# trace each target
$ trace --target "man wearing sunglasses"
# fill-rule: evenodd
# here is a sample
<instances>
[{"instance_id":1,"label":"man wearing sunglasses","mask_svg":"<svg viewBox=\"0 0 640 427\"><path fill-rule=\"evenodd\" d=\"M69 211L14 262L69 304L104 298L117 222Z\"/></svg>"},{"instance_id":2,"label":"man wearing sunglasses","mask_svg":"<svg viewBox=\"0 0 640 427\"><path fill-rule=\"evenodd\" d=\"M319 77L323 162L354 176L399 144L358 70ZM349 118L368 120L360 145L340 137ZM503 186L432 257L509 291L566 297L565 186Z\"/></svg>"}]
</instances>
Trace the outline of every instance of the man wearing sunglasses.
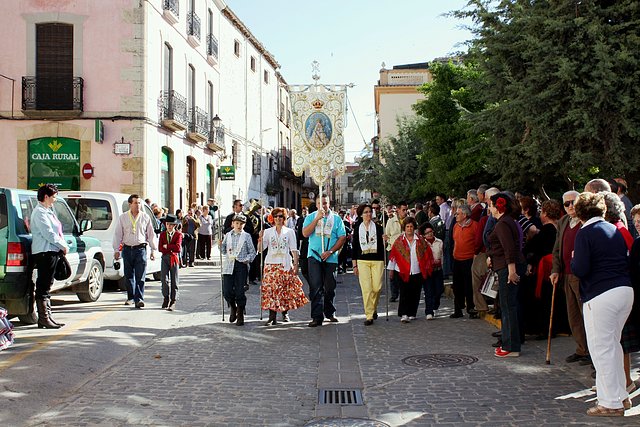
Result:
<instances>
[{"instance_id":1,"label":"man wearing sunglasses","mask_svg":"<svg viewBox=\"0 0 640 427\"><path fill-rule=\"evenodd\" d=\"M572 335L576 343L576 352L566 358L566 362L571 363L579 361L585 363L590 361L586 340L579 287L581 282L571 271L571 260L577 233L581 227L581 223L577 217L574 206L575 201L579 194L577 191L569 191L563 194L563 202L566 215L558 221L558 231L553 251L552 272L550 276L551 283L555 286L559 283L563 283L566 297L568 317Z\"/></svg>"},{"instance_id":2,"label":"man wearing sunglasses","mask_svg":"<svg viewBox=\"0 0 640 427\"><path fill-rule=\"evenodd\" d=\"M316 201L318 208L316 212L310 214L305 218L302 231L304 236L309 238L308 249L309 297L311 301L311 314L312 320L307 326L312 327L321 326L325 317L331 322L339 322L334 315L336 310L334 304L336 282L335 273L338 262L338 252L346 241L346 234L343 222L339 216L330 210L330 201L328 196L323 194L322 198L318 197Z\"/></svg>"}]
</instances>

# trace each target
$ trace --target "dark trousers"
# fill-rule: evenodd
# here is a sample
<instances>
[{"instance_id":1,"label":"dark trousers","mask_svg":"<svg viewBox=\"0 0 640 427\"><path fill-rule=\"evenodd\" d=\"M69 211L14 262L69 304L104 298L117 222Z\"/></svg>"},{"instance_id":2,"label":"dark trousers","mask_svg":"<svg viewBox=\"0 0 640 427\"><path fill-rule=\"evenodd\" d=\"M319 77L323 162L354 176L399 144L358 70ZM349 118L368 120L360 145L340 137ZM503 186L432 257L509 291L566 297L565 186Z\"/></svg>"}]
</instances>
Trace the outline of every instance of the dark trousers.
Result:
<instances>
[{"instance_id":1,"label":"dark trousers","mask_svg":"<svg viewBox=\"0 0 640 427\"><path fill-rule=\"evenodd\" d=\"M171 254L163 254L161 260L161 271L162 293L164 298L170 298L171 301L177 301L178 283L178 274L179 266L176 262L172 267L171 262Z\"/></svg>"},{"instance_id":2,"label":"dark trousers","mask_svg":"<svg viewBox=\"0 0 640 427\"><path fill-rule=\"evenodd\" d=\"M429 314L433 315L435 310L439 309L441 297L444 291L444 287L443 270L441 269L434 270L427 280L423 282L424 286L425 302L425 315Z\"/></svg>"},{"instance_id":3,"label":"dark trousers","mask_svg":"<svg viewBox=\"0 0 640 427\"><path fill-rule=\"evenodd\" d=\"M146 266L147 262L146 257L146 247L133 248L135 247L124 246L122 252L122 256L124 264L124 273L127 284L127 299L129 300L133 299L136 303L144 299L144 290L146 271Z\"/></svg>"},{"instance_id":4,"label":"dark trousers","mask_svg":"<svg viewBox=\"0 0 640 427\"><path fill-rule=\"evenodd\" d=\"M249 279L252 283L253 282L259 278L261 269L260 270L261 263L261 259L260 255L259 255L255 257L253 261L250 265L249 272Z\"/></svg>"},{"instance_id":5,"label":"dark trousers","mask_svg":"<svg viewBox=\"0 0 640 427\"><path fill-rule=\"evenodd\" d=\"M299 261L301 273L307 282L308 284L310 281L309 277L308 264L308 258L305 256L300 256Z\"/></svg>"},{"instance_id":6,"label":"dark trousers","mask_svg":"<svg viewBox=\"0 0 640 427\"><path fill-rule=\"evenodd\" d=\"M472 269L473 258L466 260L460 261L453 259L453 282L454 304L454 309L455 313L460 313L466 307L467 313L474 309L472 278L471 267Z\"/></svg>"},{"instance_id":7,"label":"dark trousers","mask_svg":"<svg viewBox=\"0 0 640 427\"><path fill-rule=\"evenodd\" d=\"M311 301L311 318L319 322L323 321L326 316L328 318L333 316L336 310L334 304L336 284L335 273L337 264L333 263L322 262L313 257L308 257L309 288L309 298Z\"/></svg>"},{"instance_id":8,"label":"dark trousers","mask_svg":"<svg viewBox=\"0 0 640 427\"><path fill-rule=\"evenodd\" d=\"M50 298L49 292L53 283L55 269L58 258L58 252L51 251L34 254L32 255L33 267L38 272L36 282L35 295L36 299L45 299Z\"/></svg>"},{"instance_id":9,"label":"dark trousers","mask_svg":"<svg viewBox=\"0 0 640 427\"><path fill-rule=\"evenodd\" d=\"M399 287L400 283L399 274L394 274L392 278L389 280L390 296L391 299L398 299L399 295ZM387 251L387 261L389 258L389 251Z\"/></svg>"},{"instance_id":10,"label":"dark trousers","mask_svg":"<svg viewBox=\"0 0 640 427\"><path fill-rule=\"evenodd\" d=\"M248 269L248 265L234 260L234 267L233 274L223 274L223 295L225 299L230 306L236 305L240 307L245 307L247 299L245 293L244 287L247 281Z\"/></svg>"},{"instance_id":11,"label":"dark trousers","mask_svg":"<svg viewBox=\"0 0 640 427\"><path fill-rule=\"evenodd\" d=\"M497 271L499 282L499 290L498 296L500 300L501 311L502 347L504 351L520 352L521 344L519 306L519 300L518 295L519 289L519 285L508 283L508 268L504 268Z\"/></svg>"},{"instance_id":12,"label":"dark trousers","mask_svg":"<svg viewBox=\"0 0 640 427\"><path fill-rule=\"evenodd\" d=\"M197 247L198 257L202 259L210 259L211 257L212 235L198 234Z\"/></svg>"},{"instance_id":13,"label":"dark trousers","mask_svg":"<svg viewBox=\"0 0 640 427\"><path fill-rule=\"evenodd\" d=\"M186 264L192 265L194 261L195 257L196 240L197 239L193 238L189 240L183 240L183 251L182 256L183 264L188 265Z\"/></svg>"},{"instance_id":14,"label":"dark trousers","mask_svg":"<svg viewBox=\"0 0 640 427\"><path fill-rule=\"evenodd\" d=\"M405 315L411 317L416 317L420 299L423 283L423 278L421 274L410 275L408 282L404 282L399 276L399 272L394 272L394 277L398 276L399 288L399 293L398 316L402 316Z\"/></svg>"}]
</instances>

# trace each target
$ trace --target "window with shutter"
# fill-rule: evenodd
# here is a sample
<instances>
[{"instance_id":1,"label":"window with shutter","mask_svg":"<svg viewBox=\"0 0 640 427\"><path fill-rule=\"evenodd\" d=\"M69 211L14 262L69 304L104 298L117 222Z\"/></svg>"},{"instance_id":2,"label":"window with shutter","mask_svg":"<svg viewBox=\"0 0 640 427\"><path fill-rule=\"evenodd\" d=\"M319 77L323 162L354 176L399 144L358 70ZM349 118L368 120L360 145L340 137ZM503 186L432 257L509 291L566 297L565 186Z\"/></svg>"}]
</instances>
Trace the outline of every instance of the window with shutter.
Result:
<instances>
[{"instance_id":1,"label":"window with shutter","mask_svg":"<svg viewBox=\"0 0 640 427\"><path fill-rule=\"evenodd\" d=\"M73 25L60 23L36 24L36 99L38 110L72 110L74 106L73 52Z\"/></svg>"}]
</instances>

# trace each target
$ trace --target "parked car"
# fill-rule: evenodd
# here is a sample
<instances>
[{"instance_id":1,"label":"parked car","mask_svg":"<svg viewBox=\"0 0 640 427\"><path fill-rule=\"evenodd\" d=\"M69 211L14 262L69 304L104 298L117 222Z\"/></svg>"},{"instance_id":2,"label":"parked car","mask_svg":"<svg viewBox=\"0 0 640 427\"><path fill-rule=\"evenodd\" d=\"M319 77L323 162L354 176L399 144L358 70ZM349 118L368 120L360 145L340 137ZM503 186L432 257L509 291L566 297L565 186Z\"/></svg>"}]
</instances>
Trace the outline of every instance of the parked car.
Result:
<instances>
[{"instance_id":1,"label":"parked car","mask_svg":"<svg viewBox=\"0 0 640 427\"><path fill-rule=\"evenodd\" d=\"M112 244L118 217L129 209L128 194L107 192L87 191L62 191L58 194L66 200L78 221L87 220L92 220L92 229L85 234L100 240L106 263L104 275L106 280L115 281L122 290L127 289L124 277L124 266L121 258L119 265L114 266L113 248ZM154 260L150 260L150 251L147 251L147 274L151 274L155 280L160 280L161 258L157 252ZM160 232L161 223L155 218L151 209L147 204L143 202L143 209L152 219L157 236Z\"/></svg>"},{"instance_id":2,"label":"parked car","mask_svg":"<svg viewBox=\"0 0 640 427\"><path fill-rule=\"evenodd\" d=\"M31 324L37 322L38 318L35 308L34 287L37 271L30 268L30 258L32 237L29 230L29 223L32 210L37 206L37 192L19 189L0 188L0 305L6 308L11 316L18 316L21 322ZM72 274L66 281L54 281L52 291L68 289L76 293L80 300L86 302L96 301L102 293L105 261L99 240L84 234L92 227L91 220L84 220L78 223L68 205L61 197L54 203L54 208L63 228L64 237L69 247L67 258L71 266Z\"/></svg>"}]
</instances>

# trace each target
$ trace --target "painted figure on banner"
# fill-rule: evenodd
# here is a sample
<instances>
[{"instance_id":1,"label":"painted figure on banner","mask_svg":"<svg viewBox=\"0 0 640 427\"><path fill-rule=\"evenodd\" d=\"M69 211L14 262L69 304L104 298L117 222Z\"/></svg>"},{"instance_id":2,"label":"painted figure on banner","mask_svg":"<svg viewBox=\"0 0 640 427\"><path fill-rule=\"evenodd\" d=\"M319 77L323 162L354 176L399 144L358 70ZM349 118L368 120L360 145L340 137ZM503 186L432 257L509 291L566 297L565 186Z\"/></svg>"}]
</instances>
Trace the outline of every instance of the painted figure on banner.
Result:
<instances>
[{"instance_id":1,"label":"painted figure on banner","mask_svg":"<svg viewBox=\"0 0 640 427\"><path fill-rule=\"evenodd\" d=\"M307 119L305 123L305 131L307 139L313 148L322 149L328 145L331 139L332 133L332 127L330 119L323 112L313 112Z\"/></svg>"}]
</instances>

